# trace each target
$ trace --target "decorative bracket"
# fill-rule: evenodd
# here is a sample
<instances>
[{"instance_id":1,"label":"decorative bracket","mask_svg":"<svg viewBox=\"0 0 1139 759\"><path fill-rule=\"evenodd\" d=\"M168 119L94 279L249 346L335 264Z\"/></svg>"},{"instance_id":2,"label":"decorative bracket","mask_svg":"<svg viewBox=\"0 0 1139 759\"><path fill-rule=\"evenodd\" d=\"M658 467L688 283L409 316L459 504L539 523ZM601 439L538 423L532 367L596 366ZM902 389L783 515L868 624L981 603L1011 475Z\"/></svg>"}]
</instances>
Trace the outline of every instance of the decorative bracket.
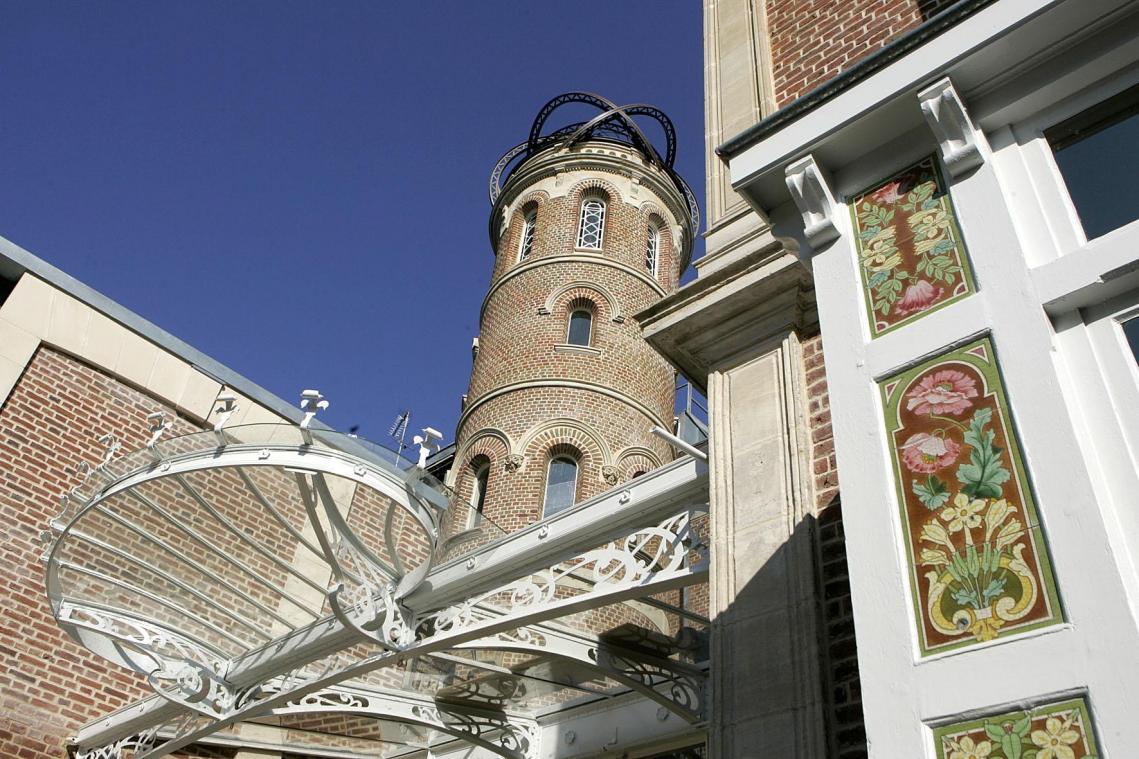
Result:
<instances>
[{"instance_id":1,"label":"decorative bracket","mask_svg":"<svg viewBox=\"0 0 1139 759\"><path fill-rule=\"evenodd\" d=\"M318 390L312 389L307 389L302 392L301 397L300 407L304 412L304 416L299 426L301 430L308 430L311 423L319 411L328 408L329 402Z\"/></svg>"},{"instance_id":2,"label":"decorative bracket","mask_svg":"<svg viewBox=\"0 0 1139 759\"><path fill-rule=\"evenodd\" d=\"M215 410L217 417L214 427L215 432L221 432L225 425L238 409L237 399L236 395L230 392L222 392L217 396L216 401L219 405Z\"/></svg>"},{"instance_id":3,"label":"decorative bracket","mask_svg":"<svg viewBox=\"0 0 1139 759\"><path fill-rule=\"evenodd\" d=\"M815 251L840 237L840 232L835 222L836 204L828 182L822 170L810 154L785 167L786 183L792 198L803 219L805 239Z\"/></svg>"},{"instance_id":4,"label":"decorative bracket","mask_svg":"<svg viewBox=\"0 0 1139 759\"><path fill-rule=\"evenodd\" d=\"M147 443L147 448L153 452L158 441L166 431L172 427L172 422L164 411L159 410L150 414L146 417L151 435Z\"/></svg>"},{"instance_id":5,"label":"decorative bracket","mask_svg":"<svg viewBox=\"0 0 1139 759\"><path fill-rule=\"evenodd\" d=\"M949 174L955 178L979 166L985 160L983 151L984 135L973 125L963 102L953 86L950 79L946 77L918 93L918 98L923 115L939 144L942 160Z\"/></svg>"}]
</instances>

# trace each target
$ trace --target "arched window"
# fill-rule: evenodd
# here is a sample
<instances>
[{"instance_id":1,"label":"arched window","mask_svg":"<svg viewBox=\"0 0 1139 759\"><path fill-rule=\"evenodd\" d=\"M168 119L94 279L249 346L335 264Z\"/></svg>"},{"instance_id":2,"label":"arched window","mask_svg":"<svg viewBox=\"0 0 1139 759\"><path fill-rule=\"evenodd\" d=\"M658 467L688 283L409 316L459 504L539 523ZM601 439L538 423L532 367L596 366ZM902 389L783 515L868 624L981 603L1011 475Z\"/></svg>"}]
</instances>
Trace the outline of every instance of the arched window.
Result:
<instances>
[{"instance_id":1,"label":"arched window","mask_svg":"<svg viewBox=\"0 0 1139 759\"><path fill-rule=\"evenodd\" d=\"M578 469L578 462L568 455L560 455L551 459L548 467L545 494L543 505L543 516L547 517L571 506L575 503Z\"/></svg>"},{"instance_id":2,"label":"arched window","mask_svg":"<svg viewBox=\"0 0 1139 759\"><path fill-rule=\"evenodd\" d=\"M592 312L584 308L577 308L570 313L568 326L567 343L571 345L589 346L591 338Z\"/></svg>"},{"instance_id":3,"label":"arched window","mask_svg":"<svg viewBox=\"0 0 1139 759\"><path fill-rule=\"evenodd\" d=\"M470 500L470 514L469 521L472 526L476 526L481 522L484 511L485 502L490 470L490 462L481 457L471 464L475 471L475 475Z\"/></svg>"},{"instance_id":4,"label":"arched window","mask_svg":"<svg viewBox=\"0 0 1139 759\"><path fill-rule=\"evenodd\" d=\"M603 236L606 205L602 198L595 196L589 196L583 202L581 208L579 230L577 242L577 248L596 249L601 249L603 244Z\"/></svg>"},{"instance_id":5,"label":"arched window","mask_svg":"<svg viewBox=\"0 0 1139 759\"><path fill-rule=\"evenodd\" d=\"M518 262L524 261L529 256L532 251L534 240L536 225L536 217L537 213L536 209L532 209L524 216L524 223L518 255Z\"/></svg>"},{"instance_id":6,"label":"arched window","mask_svg":"<svg viewBox=\"0 0 1139 759\"><path fill-rule=\"evenodd\" d=\"M654 224L649 224L645 253L645 267L652 277L657 276L659 258L660 240L660 229Z\"/></svg>"}]
</instances>

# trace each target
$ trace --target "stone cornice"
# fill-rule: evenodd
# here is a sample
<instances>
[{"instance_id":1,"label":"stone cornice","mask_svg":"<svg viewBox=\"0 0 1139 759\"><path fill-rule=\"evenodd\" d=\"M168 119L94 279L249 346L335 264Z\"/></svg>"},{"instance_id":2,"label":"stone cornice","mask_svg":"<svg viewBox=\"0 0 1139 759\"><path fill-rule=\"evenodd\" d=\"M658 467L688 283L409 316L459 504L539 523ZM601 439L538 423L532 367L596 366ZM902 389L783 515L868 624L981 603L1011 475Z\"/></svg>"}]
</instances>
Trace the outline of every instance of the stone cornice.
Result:
<instances>
[{"instance_id":1,"label":"stone cornice","mask_svg":"<svg viewBox=\"0 0 1139 759\"><path fill-rule=\"evenodd\" d=\"M702 390L706 389L708 374L727 362L789 332L812 333L818 329L812 274L796 253L785 248L782 242L772 239L768 244L692 282L675 293L636 315L646 340Z\"/></svg>"}]
</instances>

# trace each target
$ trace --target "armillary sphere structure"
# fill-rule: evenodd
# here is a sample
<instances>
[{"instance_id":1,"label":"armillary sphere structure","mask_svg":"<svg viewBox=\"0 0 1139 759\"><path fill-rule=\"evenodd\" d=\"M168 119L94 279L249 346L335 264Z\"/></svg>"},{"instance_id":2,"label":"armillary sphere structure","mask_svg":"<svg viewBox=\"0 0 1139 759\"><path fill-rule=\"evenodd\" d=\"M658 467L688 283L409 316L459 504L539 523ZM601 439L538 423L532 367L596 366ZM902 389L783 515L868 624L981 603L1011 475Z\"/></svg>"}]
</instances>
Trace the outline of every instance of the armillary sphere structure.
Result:
<instances>
[{"instance_id":1,"label":"armillary sphere structure","mask_svg":"<svg viewBox=\"0 0 1139 759\"><path fill-rule=\"evenodd\" d=\"M45 557L48 594L57 623L88 649L140 675L151 695L88 724L74 738L79 759L150 759L194 745L255 747L266 730L275 735L273 748L291 756L368 757L435 756L452 745L467 755L526 759L557 754L542 748L541 719L607 699L643 696L664 714L694 723L703 720L706 668L700 642L704 620L667 601L681 588L706 581L708 551L692 522L706 507L706 462L689 455L510 535L485 520L475 528L447 535L452 493L421 465L350 435L312 427L313 410L300 425L272 424L226 428L224 412L215 429L174 437L161 414L151 415L153 436L143 449L123 454L110 434L105 457L68 496L49 536ZM634 619L629 610L664 621L654 631L629 623L598 633L600 618Z\"/></svg>"},{"instance_id":2,"label":"armillary sphere structure","mask_svg":"<svg viewBox=\"0 0 1139 759\"><path fill-rule=\"evenodd\" d=\"M532 124L528 139L507 151L496 164L490 176L489 194L492 205L497 200L512 170L534 155L551 148L570 147L587 140L610 140L632 146L651 163L668 174L687 201L692 230L699 229L700 214L698 202L692 190L674 169L676 150L676 131L669 117L656 106L644 104L619 105L600 95L583 92L567 92L554 97L540 109ZM572 123L547 131L552 116L557 109L577 103L597 109L598 114L587 120ZM654 121L663 133L664 143L661 151L646 135L634 117L642 117Z\"/></svg>"}]
</instances>

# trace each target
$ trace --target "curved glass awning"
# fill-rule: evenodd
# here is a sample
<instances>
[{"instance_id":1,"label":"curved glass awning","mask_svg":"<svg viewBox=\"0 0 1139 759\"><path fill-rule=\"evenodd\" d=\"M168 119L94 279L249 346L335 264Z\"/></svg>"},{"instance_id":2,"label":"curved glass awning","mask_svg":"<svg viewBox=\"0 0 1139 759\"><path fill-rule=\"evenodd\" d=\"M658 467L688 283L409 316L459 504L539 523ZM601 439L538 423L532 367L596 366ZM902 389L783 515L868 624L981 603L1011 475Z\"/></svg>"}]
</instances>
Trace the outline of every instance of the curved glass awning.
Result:
<instances>
[{"instance_id":1,"label":"curved glass awning","mask_svg":"<svg viewBox=\"0 0 1139 759\"><path fill-rule=\"evenodd\" d=\"M144 676L156 696L80 732L79 754L136 744L136 756L160 756L189 744L270 741L279 749L333 756L394 756L459 739L509 758L534 755L539 716L633 690L693 722L702 716L701 617L683 609L680 589L706 580L706 548L698 525L706 498L706 470L688 458L509 536L486 518L472 523L449 489L420 467L393 452L350 435L285 425L250 425L163 439L121 457L112 451L67 498L45 558L49 600L59 624L92 651Z\"/></svg>"}]
</instances>

